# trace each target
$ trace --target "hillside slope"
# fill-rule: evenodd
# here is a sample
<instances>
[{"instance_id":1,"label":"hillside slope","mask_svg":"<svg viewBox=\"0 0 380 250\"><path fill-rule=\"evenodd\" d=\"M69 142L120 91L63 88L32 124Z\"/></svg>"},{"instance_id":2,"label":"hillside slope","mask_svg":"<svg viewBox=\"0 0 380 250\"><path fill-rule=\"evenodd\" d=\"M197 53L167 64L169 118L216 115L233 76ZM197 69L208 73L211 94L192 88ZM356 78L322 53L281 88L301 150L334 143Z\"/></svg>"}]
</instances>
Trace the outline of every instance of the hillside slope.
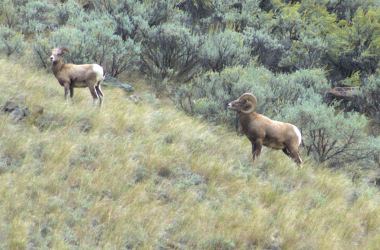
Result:
<instances>
[{"instance_id":1,"label":"hillside slope","mask_svg":"<svg viewBox=\"0 0 380 250\"><path fill-rule=\"evenodd\" d=\"M87 89L76 89L73 103L66 105L63 99L63 92L53 75L0 59L0 107L10 100L31 110L32 114L17 123L9 114L0 112L0 248L34 248L38 247L67 248L204 248L208 249L223 248L345 249L374 249L380 245L380 217L379 192L373 188L353 183L343 173L333 172L306 161L301 170L281 152L266 150L255 163L251 162L249 141L226 130L189 117L170 106L161 105L147 95L141 104L130 102L126 94L118 89L104 88L105 102L101 109L92 106L92 99ZM33 112L43 106L43 115Z\"/></svg>"}]
</instances>

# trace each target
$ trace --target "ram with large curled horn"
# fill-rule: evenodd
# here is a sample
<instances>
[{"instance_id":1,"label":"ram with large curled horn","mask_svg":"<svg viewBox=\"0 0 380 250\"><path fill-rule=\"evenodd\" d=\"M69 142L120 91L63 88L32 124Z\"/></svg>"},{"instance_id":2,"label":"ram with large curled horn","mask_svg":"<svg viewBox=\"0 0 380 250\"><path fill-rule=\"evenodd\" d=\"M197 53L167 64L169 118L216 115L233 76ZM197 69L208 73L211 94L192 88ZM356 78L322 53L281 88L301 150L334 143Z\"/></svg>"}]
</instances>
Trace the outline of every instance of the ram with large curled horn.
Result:
<instances>
[{"instance_id":1,"label":"ram with large curled horn","mask_svg":"<svg viewBox=\"0 0 380 250\"><path fill-rule=\"evenodd\" d=\"M263 145L273 149L281 149L286 155L290 157L299 165L303 162L302 161L299 155L298 150L302 138L299 129L293 124L272 120L265 116L255 112L257 108L257 101L255 96L249 93L245 93L240 98L229 103L228 108L238 113L243 132L251 142L252 146L252 150L253 160L260 155L261 151Z\"/></svg>"}]
</instances>

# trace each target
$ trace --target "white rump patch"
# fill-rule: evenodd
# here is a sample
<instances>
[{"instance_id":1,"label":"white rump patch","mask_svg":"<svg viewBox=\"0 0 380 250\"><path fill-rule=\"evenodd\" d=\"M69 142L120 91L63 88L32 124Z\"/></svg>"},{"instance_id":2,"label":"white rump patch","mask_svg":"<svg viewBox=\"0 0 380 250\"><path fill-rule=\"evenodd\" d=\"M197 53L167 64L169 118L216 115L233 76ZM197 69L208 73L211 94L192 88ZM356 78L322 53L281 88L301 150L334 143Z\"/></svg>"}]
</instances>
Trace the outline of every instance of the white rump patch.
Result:
<instances>
[{"instance_id":1,"label":"white rump patch","mask_svg":"<svg viewBox=\"0 0 380 250\"><path fill-rule=\"evenodd\" d=\"M301 142L302 138L301 133L297 127L293 125L295 133L296 133L299 139L299 144L301 144Z\"/></svg>"},{"instance_id":2,"label":"white rump patch","mask_svg":"<svg viewBox=\"0 0 380 250\"><path fill-rule=\"evenodd\" d=\"M97 82L101 81L99 80L104 80L104 75L103 77L104 72L102 67L99 65L98 64L94 64L93 69L94 71L97 75Z\"/></svg>"}]
</instances>

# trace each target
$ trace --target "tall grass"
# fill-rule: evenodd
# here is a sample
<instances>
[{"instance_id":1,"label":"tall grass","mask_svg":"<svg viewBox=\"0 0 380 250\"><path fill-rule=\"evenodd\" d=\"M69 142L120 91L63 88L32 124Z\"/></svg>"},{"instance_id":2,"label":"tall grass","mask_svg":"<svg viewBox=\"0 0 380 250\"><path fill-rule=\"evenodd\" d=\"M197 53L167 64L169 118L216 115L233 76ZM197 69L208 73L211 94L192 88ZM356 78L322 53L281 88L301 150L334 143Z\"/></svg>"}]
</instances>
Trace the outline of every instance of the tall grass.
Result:
<instances>
[{"instance_id":1,"label":"tall grass","mask_svg":"<svg viewBox=\"0 0 380 250\"><path fill-rule=\"evenodd\" d=\"M135 248L180 248L225 249L240 248L329 249L376 249L380 242L379 232L380 220L379 193L375 188L360 184L353 184L344 173L330 171L309 161L301 170L281 152L265 150L259 159L252 164L249 141L221 127L215 127L186 115L172 107L147 101L136 105L129 101L127 95L119 89L104 88L105 102L101 109L92 106L92 97L87 89L76 89L73 102L66 105L63 99L63 91L52 74L0 59L0 86L0 106L12 99L24 107L43 106L43 115L32 122L27 119L17 123L4 113L0 113L0 248Z\"/></svg>"}]
</instances>

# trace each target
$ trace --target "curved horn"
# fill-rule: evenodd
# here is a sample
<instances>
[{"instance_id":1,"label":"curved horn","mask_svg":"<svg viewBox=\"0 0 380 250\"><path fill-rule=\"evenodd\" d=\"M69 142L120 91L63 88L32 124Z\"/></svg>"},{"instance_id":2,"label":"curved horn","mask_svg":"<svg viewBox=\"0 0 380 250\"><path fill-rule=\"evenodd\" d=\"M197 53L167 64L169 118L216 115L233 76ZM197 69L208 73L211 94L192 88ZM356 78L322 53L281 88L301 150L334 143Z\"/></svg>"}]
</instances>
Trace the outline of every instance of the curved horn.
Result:
<instances>
[{"instance_id":1,"label":"curved horn","mask_svg":"<svg viewBox=\"0 0 380 250\"><path fill-rule=\"evenodd\" d=\"M69 49L65 47L61 47L63 48L60 48L60 52L63 54L65 52L66 52L70 53Z\"/></svg>"},{"instance_id":2,"label":"curved horn","mask_svg":"<svg viewBox=\"0 0 380 250\"><path fill-rule=\"evenodd\" d=\"M246 93L242 95L239 99L241 101L248 101L250 102L252 106L249 110L245 111L246 110L241 110L242 113L248 114L254 112L257 108L257 100L255 96L249 93Z\"/></svg>"}]
</instances>

